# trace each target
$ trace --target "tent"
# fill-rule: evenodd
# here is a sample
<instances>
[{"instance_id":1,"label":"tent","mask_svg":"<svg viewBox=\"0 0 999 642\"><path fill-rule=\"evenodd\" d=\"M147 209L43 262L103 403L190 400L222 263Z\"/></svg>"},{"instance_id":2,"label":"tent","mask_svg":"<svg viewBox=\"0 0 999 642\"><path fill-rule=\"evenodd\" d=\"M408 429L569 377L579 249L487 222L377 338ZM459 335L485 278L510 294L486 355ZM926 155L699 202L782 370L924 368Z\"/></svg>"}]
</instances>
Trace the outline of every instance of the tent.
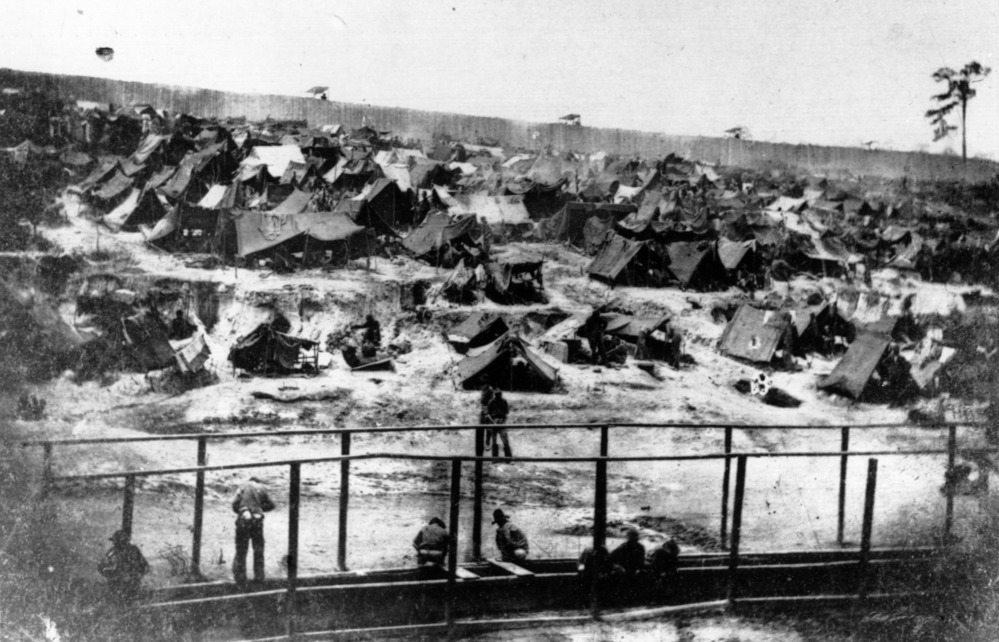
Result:
<instances>
[{"instance_id":1,"label":"tent","mask_svg":"<svg viewBox=\"0 0 999 642\"><path fill-rule=\"evenodd\" d=\"M472 234L476 222L474 216L463 216L452 221L446 213L431 213L424 222L403 239L402 244L416 258L426 260L435 265L441 258L440 252L455 243L475 244Z\"/></svg>"},{"instance_id":2,"label":"tent","mask_svg":"<svg viewBox=\"0 0 999 642\"><path fill-rule=\"evenodd\" d=\"M302 154L301 149L298 145L278 145L276 146L256 146L242 162L241 169L254 166L264 165L272 178L279 179L283 176L290 162L305 163L305 159Z\"/></svg>"},{"instance_id":3,"label":"tent","mask_svg":"<svg viewBox=\"0 0 999 642\"><path fill-rule=\"evenodd\" d=\"M718 256L724 268L730 272L735 272L739 270L744 270L752 272L756 271L756 243L755 239L743 241L732 241L726 238L720 238L718 242Z\"/></svg>"},{"instance_id":4,"label":"tent","mask_svg":"<svg viewBox=\"0 0 999 642\"><path fill-rule=\"evenodd\" d=\"M175 363L175 355L168 338L168 328L156 312L148 311L145 313L122 319L124 340L134 349L134 356L140 366L147 371L164 368Z\"/></svg>"},{"instance_id":5,"label":"tent","mask_svg":"<svg viewBox=\"0 0 999 642\"><path fill-rule=\"evenodd\" d=\"M486 288L486 295L495 302L506 304L544 301L542 269L543 260L522 259L518 261L490 261L482 264L488 276Z\"/></svg>"},{"instance_id":6,"label":"tent","mask_svg":"<svg viewBox=\"0 0 999 642\"><path fill-rule=\"evenodd\" d=\"M852 343L831 374L822 380L817 388L841 393L854 399L858 399L862 394L890 344L890 337L876 333L863 333Z\"/></svg>"},{"instance_id":7,"label":"tent","mask_svg":"<svg viewBox=\"0 0 999 642\"><path fill-rule=\"evenodd\" d=\"M561 242L580 247L588 246L584 231L589 219L595 217L600 221L606 224L612 225L637 209L632 204L616 205L601 203L569 202L557 213L541 222L539 228L544 240Z\"/></svg>"},{"instance_id":8,"label":"tent","mask_svg":"<svg viewBox=\"0 0 999 642\"><path fill-rule=\"evenodd\" d=\"M771 364L775 359L790 360L794 342L794 327L789 313L764 309L745 304L738 308L734 316L724 330L719 343L719 349L721 353L731 357L757 363Z\"/></svg>"},{"instance_id":9,"label":"tent","mask_svg":"<svg viewBox=\"0 0 999 642\"><path fill-rule=\"evenodd\" d=\"M239 339L230 351L228 358L234 367L253 372L268 373L286 373L301 367L301 350L316 350L318 342L285 334L290 327L286 320L281 317L271 323L261 324L249 334Z\"/></svg>"},{"instance_id":10,"label":"tent","mask_svg":"<svg viewBox=\"0 0 999 642\"><path fill-rule=\"evenodd\" d=\"M714 243L703 242L676 242L668 245L667 250L669 257L669 272L682 288L694 288L699 290L712 289L720 286L726 279L725 269L719 260Z\"/></svg>"},{"instance_id":11,"label":"tent","mask_svg":"<svg viewBox=\"0 0 999 642\"><path fill-rule=\"evenodd\" d=\"M387 178L379 178L365 187L361 194L355 197L354 200L365 200L368 205L367 210L376 215L390 227L413 224L413 213L410 195L400 189L397 183Z\"/></svg>"},{"instance_id":12,"label":"tent","mask_svg":"<svg viewBox=\"0 0 999 642\"><path fill-rule=\"evenodd\" d=\"M455 346L458 351L463 353L470 349L478 348L489 344L505 334L510 330L508 326L500 316L482 311L478 311L473 313L458 325L452 328L448 333L448 340Z\"/></svg>"},{"instance_id":13,"label":"tent","mask_svg":"<svg viewBox=\"0 0 999 642\"><path fill-rule=\"evenodd\" d=\"M114 231L137 231L140 225L154 225L166 215L167 211L163 203L153 190L133 188L126 199L102 219L105 224Z\"/></svg>"},{"instance_id":14,"label":"tent","mask_svg":"<svg viewBox=\"0 0 999 642\"><path fill-rule=\"evenodd\" d=\"M657 244L651 241L632 241L612 232L609 240L604 244L587 268L590 277L613 284L617 284L658 287L662 285L667 277L666 273L670 260L668 255L660 250Z\"/></svg>"},{"instance_id":15,"label":"tent","mask_svg":"<svg viewBox=\"0 0 999 642\"><path fill-rule=\"evenodd\" d=\"M465 390L477 390L488 384L503 391L512 391L551 392L558 380L557 371L532 350L523 339L511 333L507 333L490 344L464 358L457 366L458 375Z\"/></svg>"},{"instance_id":16,"label":"tent","mask_svg":"<svg viewBox=\"0 0 999 642\"><path fill-rule=\"evenodd\" d=\"M492 196L480 192L469 195L467 209L475 214L480 220L484 220L490 225L532 225L533 223L523 202L523 196Z\"/></svg>"},{"instance_id":17,"label":"tent","mask_svg":"<svg viewBox=\"0 0 999 642\"><path fill-rule=\"evenodd\" d=\"M274 208L270 213L275 214L298 214L305 211L312 197L311 193L294 189L292 193L283 201Z\"/></svg>"},{"instance_id":18,"label":"tent","mask_svg":"<svg viewBox=\"0 0 999 642\"><path fill-rule=\"evenodd\" d=\"M230 209L235 207L237 198L238 186L234 183L229 185L212 185L204 197L197 203L197 207L203 209Z\"/></svg>"}]
</instances>

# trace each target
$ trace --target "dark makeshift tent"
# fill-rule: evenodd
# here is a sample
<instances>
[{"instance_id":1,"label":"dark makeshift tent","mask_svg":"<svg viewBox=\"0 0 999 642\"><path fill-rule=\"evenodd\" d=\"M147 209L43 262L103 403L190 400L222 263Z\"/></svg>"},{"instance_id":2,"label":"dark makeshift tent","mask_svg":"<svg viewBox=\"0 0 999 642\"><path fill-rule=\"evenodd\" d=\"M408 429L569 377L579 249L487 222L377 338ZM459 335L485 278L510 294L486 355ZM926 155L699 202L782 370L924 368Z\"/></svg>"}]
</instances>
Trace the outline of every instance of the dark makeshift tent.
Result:
<instances>
[{"instance_id":1,"label":"dark makeshift tent","mask_svg":"<svg viewBox=\"0 0 999 642\"><path fill-rule=\"evenodd\" d=\"M132 190L129 196L111 212L102 218L103 222L111 229L115 231L121 230L129 232L138 230L140 225L154 226L166 215L167 211L157 195L151 190L141 190L136 188Z\"/></svg>"},{"instance_id":2,"label":"dark makeshift tent","mask_svg":"<svg viewBox=\"0 0 999 642\"><path fill-rule=\"evenodd\" d=\"M794 342L794 327L789 313L780 311L763 309L744 304L740 306L722 334L719 344L719 349L722 354L751 362L769 364L775 361L782 361L786 364L790 363Z\"/></svg>"},{"instance_id":3,"label":"dark makeshift tent","mask_svg":"<svg viewBox=\"0 0 999 642\"><path fill-rule=\"evenodd\" d=\"M591 262L587 269L590 277L613 284L659 287L665 282L670 261L668 256L654 241L633 241L613 233Z\"/></svg>"},{"instance_id":4,"label":"dark makeshift tent","mask_svg":"<svg viewBox=\"0 0 999 642\"><path fill-rule=\"evenodd\" d=\"M383 221L391 227L403 225L411 225L413 221L413 212L409 194L401 190L396 182L387 178L378 178L361 193L368 205L368 210L376 215Z\"/></svg>"},{"instance_id":5,"label":"dark makeshift tent","mask_svg":"<svg viewBox=\"0 0 999 642\"><path fill-rule=\"evenodd\" d=\"M147 371L164 368L175 363L174 351L170 345L168 328L156 312L149 312L122 319L125 341L134 349L134 357L141 367Z\"/></svg>"},{"instance_id":6,"label":"dark makeshift tent","mask_svg":"<svg viewBox=\"0 0 999 642\"><path fill-rule=\"evenodd\" d=\"M507 333L475 354L468 356L456 365L463 389L470 390L479 389L488 384L501 390L509 391L549 392L555 387L558 378L556 370L549 365L520 338L515 335Z\"/></svg>"},{"instance_id":7,"label":"dark makeshift tent","mask_svg":"<svg viewBox=\"0 0 999 642\"><path fill-rule=\"evenodd\" d=\"M669 273L679 284L683 288L693 288L699 290L715 289L723 286L726 279L726 272L718 257L714 243L706 242L676 242L668 245L667 250L669 257Z\"/></svg>"},{"instance_id":8,"label":"dark makeshift tent","mask_svg":"<svg viewBox=\"0 0 999 642\"><path fill-rule=\"evenodd\" d=\"M318 342L285 334L290 326L282 316L271 323L261 324L249 334L239 339L230 351L228 359L236 368L259 373L285 373L300 369L311 362L314 368ZM314 353L306 356L301 355L303 350Z\"/></svg>"},{"instance_id":9,"label":"dark makeshift tent","mask_svg":"<svg viewBox=\"0 0 999 642\"><path fill-rule=\"evenodd\" d=\"M508 332L509 328L505 322L500 316L480 311L473 313L460 324L452 328L448 333L448 340L461 352L487 345L491 343Z\"/></svg>"},{"instance_id":10,"label":"dark makeshift tent","mask_svg":"<svg viewBox=\"0 0 999 642\"><path fill-rule=\"evenodd\" d=\"M585 247L589 245L585 230L589 220L595 217L606 226L611 227L636 209L634 205L629 204L619 205L599 203L571 202L566 204L559 212L541 222L539 227L541 235L545 241L552 241L565 243L579 247Z\"/></svg>"},{"instance_id":11,"label":"dark makeshift tent","mask_svg":"<svg viewBox=\"0 0 999 642\"><path fill-rule=\"evenodd\" d=\"M543 260L521 260L519 261L491 261L483 264L488 276L485 294L494 301L505 304L538 302L544 301L542 269Z\"/></svg>"},{"instance_id":12,"label":"dark makeshift tent","mask_svg":"<svg viewBox=\"0 0 999 642\"><path fill-rule=\"evenodd\" d=\"M817 388L840 393L855 399L860 398L876 370L890 344L891 340L886 336L874 333L863 333L852 344L831 373L818 384Z\"/></svg>"},{"instance_id":13,"label":"dark makeshift tent","mask_svg":"<svg viewBox=\"0 0 999 642\"><path fill-rule=\"evenodd\" d=\"M456 265L462 252L460 246L475 246L476 242L472 236L476 223L474 215L468 215L451 220L446 213L433 213L418 227L403 239L402 244L415 258L426 261L431 264L450 268Z\"/></svg>"}]
</instances>

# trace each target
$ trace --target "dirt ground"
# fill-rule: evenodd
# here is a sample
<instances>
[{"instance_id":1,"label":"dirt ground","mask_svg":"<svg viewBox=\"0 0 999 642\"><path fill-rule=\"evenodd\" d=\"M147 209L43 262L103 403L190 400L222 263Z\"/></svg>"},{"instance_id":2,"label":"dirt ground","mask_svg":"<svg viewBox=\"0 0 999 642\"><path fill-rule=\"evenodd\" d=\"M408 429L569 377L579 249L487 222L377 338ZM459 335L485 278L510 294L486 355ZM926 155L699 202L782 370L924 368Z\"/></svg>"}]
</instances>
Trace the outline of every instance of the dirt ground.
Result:
<instances>
[{"instance_id":1,"label":"dirt ground","mask_svg":"<svg viewBox=\"0 0 999 642\"><path fill-rule=\"evenodd\" d=\"M47 418L33 423L11 419L11 397L2 400L8 439L103 436L403 425L456 425L476 421L478 393L457 389L453 374L458 356L442 341L439 325L420 325L397 305L400 284L443 280L448 273L402 258L373 260L372 269L280 275L248 270L205 270L143 246L136 235L111 235L100 232L100 247L123 257L105 267L140 283L162 278L212 284L225 294L217 323L207 333L218 384L174 395L153 392L144 375L123 374L108 385L75 382L72 372L33 390L48 400ZM815 383L835 362L816 358L795 373L773 372L774 383L804 402L797 408L775 408L733 389L734 381L754 375L758 370L718 355L714 346L724 327L710 318L712 304L737 292L705 293L608 287L585 278L586 258L560 247L523 244L516 248L545 256L544 278L549 302L545 305L454 307L439 299L430 305L436 319L459 319L474 309L491 309L508 315L581 312L602 301L638 314L670 313L685 333L692 363L678 372L660 363L654 377L630 362L619 368L557 364L564 391L552 394L509 393L510 423L707 422L810 424L904 422L912 405L898 408L850 402L816 391ZM378 460L352 464L347 565L354 570L413 565L411 540L422 523L435 515L447 518L449 472L447 463ZM722 462L706 461L616 463L609 466L609 519L616 526L640 522L647 543L675 536L685 553L718 549ZM754 458L749 461L742 549L749 551L829 548L835 546L839 460L831 458ZM575 557L587 543L593 492L592 464L496 463L486 465L484 553L493 553L490 511L500 506L528 533L533 557ZM406 335L414 349L396 360L394 373L352 374L339 355L323 357L328 366L316 377L236 378L225 358L233 341L270 315L274 309L288 316L294 334L319 338L374 311L382 320L383 333ZM924 546L938 540L944 519L943 456L879 457L874 545ZM170 475L139 480L133 536L152 564L151 586L180 582L190 552L194 475ZM93 484L61 483L52 496L52 531L72 540L71 552L43 562L67 574L97 581L95 564L120 520L120 481ZM300 574L335 571L339 467L329 463L303 467ZM195 465L195 441L56 448L54 467L57 475ZM208 474L202 571L208 578L229 579L233 545L232 492L250 472L227 471ZM209 465L339 455L337 437L279 437L210 441ZM697 454L721 451L722 430L613 429L610 455ZM351 453L473 454L472 432L355 434ZM725 620L703 622L688 631L646 625L501 639L599 640L729 640ZM509 431L516 456L586 456L598 454L599 431L584 429ZM736 430L734 447L739 452L838 451L839 431ZM287 466L254 470L279 504L266 520L267 574L280 577L287 538ZM851 447L870 450L945 448L946 433L913 427L852 432ZM77 216L75 200L67 199L70 224L43 232L65 250L91 251L98 242L97 227ZM854 458L849 465L846 538L855 543L859 537L867 459ZM461 549L466 559L471 551L471 465L465 465L461 511ZM931 399L916 405L957 419L970 410L950 399ZM954 528L960 534L977 509L976 499L959 497ZM755 638L740 630L742 640L797 640L793 631ZM23 456L37 471L41 449L24 449ZM260 394L305 397L292 403L260 398ZM961 430L960 444L976 445L980 436Z\"/></svg>"}]
</instances>

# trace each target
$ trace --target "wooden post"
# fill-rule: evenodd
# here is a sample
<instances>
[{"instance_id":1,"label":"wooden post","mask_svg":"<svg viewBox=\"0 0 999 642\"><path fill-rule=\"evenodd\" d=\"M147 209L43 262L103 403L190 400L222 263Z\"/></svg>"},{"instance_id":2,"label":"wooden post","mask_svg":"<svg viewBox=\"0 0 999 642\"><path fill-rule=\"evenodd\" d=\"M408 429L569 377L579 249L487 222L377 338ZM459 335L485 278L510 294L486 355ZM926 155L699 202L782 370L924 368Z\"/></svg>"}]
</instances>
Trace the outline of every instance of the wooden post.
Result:
<instances>
[{"instance_id":1,"label":"wooden post","mask_svg":"<svg viewBox=\"0 0 999 642\"><path fill-rule=\"evenodd\" d=\"M728 600L730 605L734 604L736 593L736 582L740 543L741 538L742 518L744 499L747 455L739 455L737 459L736 481L732 521L731 540L729 554Z\"/></svg>"},{"instance_id":2,"label":"wooden post","mask_svg":"<svg viewBox=\"0 0 999 642\"><path fill-rule=\"evenodd\" d=\"M43 444L43 460L42 483L42 489L41 493L42 499L46 497L51 489L53 473L53 445L50 441Z\"/></svg>"},{"instance_id":3,"label":"wooden post","mask_svg":"<svg viewBox=\"0 0 999 642\"><path fill-rule=\"evenodd\" d=\"M300 484L300 463L291 463L290 468L288 527L287 582L286 609L286 633L289 637L295 635L295 620L297 603L297 568L299 548L298 537L299 532Z\"/></svg>"},{"instance_id":4,"label":"wooden post","mask_svg":"<svg viewBox=\"0 0 999 642\"><path fill-rule=\"evenodd\" d=\"M203 470L196 472L196 480L193 533L192 538L191 566L189 572L192 577L199 577L202 542L203 519L205 484L205 474ZM197 464L200 468L207 464L207 439L201 436L198 440L197 453Z\"/></svg>"},{"instance_id":5,"label":"wooden post","mask_svg":"<svg viewBox=\"0 0 999 642\"><path fill-rule=\"evenodd\" d=\"M483 463L482 458L484 454L484 430L481 426L475 429L475 455L477 459L474 463L473 517L473 528L472 532L473 548L472 557L477 561L482 559L482 528L483 480Z\"/></svg>"},{"instance_id":6,"label":"wooden post","mask_svg":"<svg viewBox=\"0 0 999 642\"><path fill-rule=\"evenodd\" d=\"M448 636L453 637L457 598L456 579L458 550L461 468L461 459L452 460L449 526L448 573L445 596L445 619L448 629Z\"/></svg>"},{"instance_id":7,"label":"wooden post","mask_svg":"<svg viewBox=\"0 0 999 642\"><path fill-rule=\"evenodd\" d=\"M726 426L724 434L724 452L726 456L724 462L721 514L720 536L719 541L723 550L727 547L728 531L728 511L730 487L731 469L731 458L727 455L731 455L732 450L733 429Z\"/></svg>"},{"instance_id":8,"label":"wooden post","mask_svg":"<svg viewBox=\"0 0 999 642\"><path fill-rule=\"evenodd\" d=\"M954 485L952 482L956 456L956 426L950 426L948 436L947 472L946 477L947 483L945 484L946 492L946 507L944 531L944 538L945 542L949 540L951 535L953 524L954 502Z\"/></svg>"},{"instance_id":9,"label":"wooden post","mask_svg":"<svg viewBox=\"0 0 999 642\"><path fill-rule=\"evenodd\" d=\"M863 601L866 595L868 567L871 545L877 475L878 460L871 457L868 461L868 467L863 517L860 555L858 569L860 579L858 591L858 601Z\"/></svg>"},{"instance_id":10,"label":"wooden post","mask_svg":"<svg viewBox=\"0 0 999 642\"><path fill-rule=\"evenodd\" d=\"M341 571L347 571L347 530L349 487L349 460L340 462L340 485L338 531L338 547L337 554L338 566ZM346 456L350 455L351 439L351 432L343 432L341 436L341 455Z\"/></svg>"},{"instance_id":11,"label":"wooden post","mask_svg":"<svg viewBox=\"0 0 999 642\"><path fill-rule=\"evenodd\" d=\"M848 457L850 430L848 426L841 429L841 450L844 454L840 457L840 470L837 525L837 543L842 546L844 542L844 530L847 482Z\"/></svg>"},{"instance_id":12,"label":"wooden post","mask_svg":"<svg viewBox=\"0 0 999 642\"><path fill-rule=\"evenodd\" d=\"M131 536L132 532L134 505L135 483L135 475L127 475L125 479L121 529Z\"/></svg>"},{"instance_id":13,"label":"wooden post","mask_svg":"<svg viewBox=\"0 0 999 642\"><path fill-rule=\"evenodd\" d=\"M594 619L599 619L599 576L605 560L604 551L606 536L607 506L607 461L599 460L596 465L593 536L593 549L590 594L590 602L591 614ZM601 457L607 457L608 441L608 426L604 425L601 429Z\"/></svg>"}]
</instances>

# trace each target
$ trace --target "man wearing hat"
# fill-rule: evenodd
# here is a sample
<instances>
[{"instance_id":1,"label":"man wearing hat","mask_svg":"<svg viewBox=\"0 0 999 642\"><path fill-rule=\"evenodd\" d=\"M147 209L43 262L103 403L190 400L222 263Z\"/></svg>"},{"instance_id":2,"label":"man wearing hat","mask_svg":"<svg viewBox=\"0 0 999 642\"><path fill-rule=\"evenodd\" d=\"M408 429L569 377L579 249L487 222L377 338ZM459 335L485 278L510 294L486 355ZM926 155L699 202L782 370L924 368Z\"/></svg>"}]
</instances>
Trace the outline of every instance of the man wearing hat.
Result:
<instances>
[{"instance_id":1,"label":"man wearing hat","mask_svg":"<svg viewBox=\"0 0 999 642\"><path fill-rule=\"evenodd\" d=\"M417 565L431 564L442 565L446 557L450 540L450 536L443 521L437 517L433 517L418 533L413 542L413 546L417 551Z\"/></svg>"},{"instance_id":2,"label":"man wearing hat","mask_svg":"<svg viewBox=\"0 0 999 642\"><path fill-rule=\"evenodd\" d=\"M246 558L250 544L253 544L253 559L254 579L259 582L265 580L264 553L264 513L273 510L275 506L257 478L252 478L238 490L232 504L233 511L237 514L235 543L236 551L233 563L233 573L235 581L240 585L247 582Z\"/></svg>"},{"instance_id":3,"label":"man wearing hat","mask_svg":"<svg viewBox=\"0 0 999 642\"><path fill-rule=\"evenodd\" d=\"M106 579L112 594L117 601L124 602L131 601L138 593L142 578L151 568L138 547L130 542L130 534L124 530L118 530L109 538L112 543L112 547L98 565L98 570Z\"/></svg>"},{"instance_id":4,"label":"man wearing hat","mask_svg":"<svg viewBox=\"0 0 999 642\"><path fill-rule=\"evenodd\" d=\"M526 535L517 527L510 522L502 509L496 509L493 514L494 518L492 524L497 525L496 536L496 545L503 561L514 562L522 561L527 558L529 549Z\"/></svg>"}]
</instances>

